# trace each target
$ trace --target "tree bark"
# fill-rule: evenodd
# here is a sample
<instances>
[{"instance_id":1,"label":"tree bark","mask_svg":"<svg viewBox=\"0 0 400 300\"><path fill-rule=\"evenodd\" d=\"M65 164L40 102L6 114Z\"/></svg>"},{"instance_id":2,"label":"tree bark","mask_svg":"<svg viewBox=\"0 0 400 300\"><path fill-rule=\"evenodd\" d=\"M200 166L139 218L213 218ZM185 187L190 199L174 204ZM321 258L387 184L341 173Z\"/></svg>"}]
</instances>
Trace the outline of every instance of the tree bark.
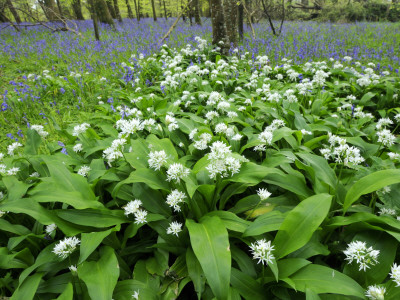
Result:
<instances>
[{"instance_id":1,"label":"tree bark","mask_svg":"<svg viewBox=\"0 0 400 300\"><path fill-rule=\"evenodd\" d=\"M90 7L90 9L92 17L94 29L95 35L95 39L98 41L100 41L100 36L98 26L98 19L96 9L96 7L94 3L95 0L88 0Z\"/></svg>"},{"instance_id":2,"label":"tree bark","mask_svg":"<svg viewBox=\"0 0 400 300\"><path fill-rule=\"evenodd\" d=\"M106 0L107 7L110 14L113 19L116 19L117 18L116 15L112 1L113 0ZM99 15L100 20L101 22L101 18Z\"/></svg>"},{"instance_id":3,"label":"tree bark","mask_svg":"<svg viewBox=\"0 0 400 300\"><path fill-rule=\"evenodd\" d=\"M163 0L163 4L164 10L165 19L168 20L168 16L166 6L165 0Z\"/></svg>"},{"instance_id":4,"label":"tree bark","mask_svg":"<svg viewBox=\"0 0 400 300\"><path fill-rule=\"evenodd\" d=\"M129 0L125 0L127 8L128 14L128 18L132 19L134 18L133 13L131 7L129 3Z\"/></svg>"},{"instance_id":5,"label":"tree bark","mask_svg":"<svg viewBox=\"0 0 400 300\"><path fill-rule=\"evenodd\" d=\"M157 21L156 11L155 8L155 4L154 0L151 0L151 4L152 8L153 16L154 21Z\"/></svg>"},{"instance_id":6,"label":"tree bark","mask_svg":"<svg viewBox=\"0 0 400 300\"><path fill-rule=\"evenodd\" d=\"M194 16L196 24L201 26L202 24L200 14L199 0L195 0L193 1L194 11Z\"/></svg>"},{"instance_id":7,"label":"tree bark","mask_svg":"<svg viewBox=\"0 0 400 300\"><path fill-rule=\"evenodd\" d=\"M137 4L136 0L134 0L134 5L136 16L138 23L140 20L140 13L139 13Z\"/></svg>"},{"instance_id":8,"label":"tree bark","mask_svg":"<svg viewBox=\"0 0 400 300\"><path fill-rule=\"evenodd\" d=\"M122 22L122 19L121 14L119 9L118 0L113 0L115 13L116 14L116 18L117 18L119 22Z\"/></svg>"},{"instance_id":9,"label":"tree bark","mask_svg":"<svg viewBox=\"0 0 400 300\"><path fill-rule=\"evenodd\" d=\"M213 35L212 44L221 48L221 52L224 54L228 54L229 48L227 40L227 37L224 17L224 13L223 0L211 0L210 3L211 13L212 29Z\"/></svg>"},{"instance_id":10,"label":"tree bark","mask_svg":"<svg viewBox=\"0 0 400 300\"><path fill-rule=\"evenodd\" d=\"M9 9L13 16L16 22L17 23L21 23L21 21L20 17L18 13L14 7L11 1L12 0L6 0L6 5Z\"/></svg>"},{"instance_id":11,"label":"tree bark","mask_svg":"<svg viewBox=\"0 0 400 300\"><path fill-rule=\"evenodd\" d=\"M115 28L115 24L109 10L105 1L106 0L93 0L95 5L95 11L100 22L108 24Z\"/></svg>"},{"instance_id":12,"label":"tree bark","mask_svg":"<svg viewBox=\"0 0 400 300\"><path fill-rule=\"evenodd\" d=\"M239 39L242 40L244 39L244 8L242 3L242 1L238 7L238 25Z\"/></svg>"},{"instance_id":13,"label":"tree bark","mask_svg":"<svg viewBox=\"0 0 400 300\"><path fill-rule=\"evenodd\" d=\"M59 12L54 0L39 0L39 3L45 15L49 21L52 21L59 20L58 16Z\"/></svg>"},{"instance_id":14,"label":"tree bark","mask_svg":"<svg viewBox=\"0 0 400 300\"><path fill-rule=\"evenodd\" d=\"M59 17L64 20L65 19L63 13L62 8L60 2L60 0L56 0L57 7L59 11L60 16Z\"/></svg>"},{"instance_id":15,"label":"tree bark","mask_svg":"<svg viewBox=\"0 0 400 300\"><path fill-rule=\"evenodd\" d=\"M72 8L74 12L75 16L77 19L78 20L84 20L83 14L82 13L81 0L72 0Z\"/></svg>"},{"instance_id":16,"label":"tree bark","mask_svg":"<svg viewBox=\"0 0 400 300\"><path fill-rule=\"evenodd\" d=\"M224 15L226 31L227 37L229 42L229 46L231 46L231 43L235 48L237 45L237 41L238 29L237 14L238 16L237 0L224 0Z\"/></svg>"}]
</instances>

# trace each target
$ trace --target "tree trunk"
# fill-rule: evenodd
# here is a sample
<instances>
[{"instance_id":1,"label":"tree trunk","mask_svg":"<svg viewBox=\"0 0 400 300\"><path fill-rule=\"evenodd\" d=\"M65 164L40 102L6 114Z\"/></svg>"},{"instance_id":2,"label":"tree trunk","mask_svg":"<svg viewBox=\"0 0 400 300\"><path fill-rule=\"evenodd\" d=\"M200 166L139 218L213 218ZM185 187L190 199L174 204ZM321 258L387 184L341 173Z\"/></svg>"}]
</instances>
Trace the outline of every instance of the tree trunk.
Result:
<instances>
[{"instance_id":1,"label":"tree trunk","mask_svg":"<svg viewBox=\"0 0 400 300\"><path fill-rule=\"evenodd\" d=\"M117 18L116 15L112 1L113 0L106 0L107 7L110 14L113 19L116 19ZM101 22L101 18L99 15L100 20Z\"/></svg>"},{"instance_id":2,"label":"tree trunk","mask_svg":"<svg viewBox=\"0 0 400 300\"><path fill-rule=\"evenodd\" d=\"M88 0L89 6L90 6L90 10L93 22L94 29L95 35L95 39L98 41L100 41L100 36L98 26L98 19L96 9L96 7L94 3L95 0Z\"/></svg>"},{"instance_id":3,"label":"tree trunk","mask_svg":"<svg viewBox=\"0 0 400 300\"><path fill-rule=\"evenodd\" d=\"M164 17L161 15L163 14L162 9L162 0L159 0L160 14L160 18Z\"/></svg>"},{"instance_id":4,"label":"tree trunk","mask_svg":"<svg viewBox=\"0 0 400 300\"><path fill-rule=\"evenodd\" d=\"M140 20L140 13L139 13L137 4L136 0L134 0L134 5L136 16L138 23Z\"/></svg>"},{"instance_id":5,"label":"tree trunk","mask_svg":"<svg viewBox=\"0 0 400 300\"><path fill-rule=\"evenodd\" d=\"M60 2L60 0L56 0L57 7L59 11L60 17L60 18L64 20L65 19L63 13L62 8Z\"/></svg>"},{"instance_id":6,"label":"tree trunk","mask_svg":"<svg viewBox=\"0 0 400 300\"><path fill-rule=\"evenodd\" d=\"M226 29L225 26L224 15L223 0L210 0L211 15L212 27L213 37L212 44L221 48L221 52L224 54L228 54L229 48L227 41Z\"/></svg>"},{"instance_id":7,"label":"tree trunk","mask_svg":"<svg viewBox=\"0 0 400 300\"><path fill-rule=\"evenodd\" d=\"M122 22L122 19L121 14L119 9L118 0L113 0L115 13L116 14L116 18L117 18L119 22Z\"/></svg>"},{"instance_id":8,"label":"tree trunk","mask_svg":"<svg viewBox=\"0 0 400 300\"><path fill-rule=\"evenodd\" d=\"M238 7L238 28L239 36L240 40L243 40L244 36L244 8L242 3L240 3L240 5Z\"/></svg>"},{"instance_id":9,"label":"tree trunk","mask_svg":"<svg viewBox=\"0 0 400 300\"><path fill-rule=\"evenodd\" d=\"M128 18L132 19L134 18L133 13L131 7L129 3L129 0L125 0L127 8L128 14Z\"/></svg>"},{"instance_id":10,"label":"tree trunk","mask_svg":"<svg viewBox=\"0 0 400 300\"><path fill-rule=\"evenodd\" d=\"M157 21L156 11L155 8L155 4L154 0L151 0L151 4L152 8L153 16L154 21Z\"/></svg>"},{"instance_id":11,"label":"tree trunk","mask_svg":"<svg viewBox=\"0 0 400 300\"><path fill-rule=\"evenodd\" d=\"M200 11L199 2L201 1L197 0L194 0L193 2L194 12L194 16L196 24L201 26L202 24L200 16Z\"/></svg>"},{"instance_id":12,"label":"tree trunk","mask_svg":"<svg viewBox=\"0 0 400 300\"><path fill-rule=\"evenodd\" d=\"M141 3L140 1L142 0L137 0L137 4L139 16L139 20L140 19L143 17L142 12L142 8Z\"/></svg>"},{"instance_id":13,"label":"tree trunk","mask_svg":"<svg viewBox=\"0 0 400 300\"><path fill-rule=\"evenodd\" d=\"M100 22L108 24L115 28L115 24L105 1L106 0L93 0L95 5L95 11L98 18Z\"/></svg>"},{"instance_id":14,"label":"tree trunk","mask_svg":"<svg viewBox=\"0 0 400 300\"><path fill-rule=\"evenodd\" d=\"M163 0L164 11L165 19L168 20L168 16L166 6L165 0Z\"/></svg>"},{"instance_id":15,"label":"tree trunk","mask_svg":"<svg viewBox=\"0 0 400 300\"><path fill-rule=\"evenodd\" d=\"M59 20L59 12L56 5L54 0L39 0L39 3L45 15L49 21L52 21Z\"/></svg>"},{"instance_id":16,"label":"tree trunk","mask_svg":"<svg viewBox=\"0 0 400 300\"><path fill-rule=\"evenodd\" d=\"M237 42L238 38L237 39L238 31L238 26L237 17L238 13L237 4L237 0L224 0L224 16L226 31L227 36L229 43L230 47L232 43L235 48L237 46Z\"/></svg>"},{"instance_id":17,"label":"tree trunk","mask_svg":"<svg viewBox=\"0 0 400 300\"><path fill-rule=\"evenodd\" d=\"M72 0L72 8L74 12L75 16L77 19L78 20L84 20L83 14L82 13L81 0Z\"/></svg>"},{"instance_id":18,"label":"tree trunk","mask_svg":"<svg viewBox=\"0 0 400 300\"><path fill-rule=\"evenodd\" d=\"M13 16L16 22L17 23L21 23L21 21L20 17L18 13L14 7L11 1L12 0L6 0L6 5L9 9Z\"/></svg>"}]
</instances>

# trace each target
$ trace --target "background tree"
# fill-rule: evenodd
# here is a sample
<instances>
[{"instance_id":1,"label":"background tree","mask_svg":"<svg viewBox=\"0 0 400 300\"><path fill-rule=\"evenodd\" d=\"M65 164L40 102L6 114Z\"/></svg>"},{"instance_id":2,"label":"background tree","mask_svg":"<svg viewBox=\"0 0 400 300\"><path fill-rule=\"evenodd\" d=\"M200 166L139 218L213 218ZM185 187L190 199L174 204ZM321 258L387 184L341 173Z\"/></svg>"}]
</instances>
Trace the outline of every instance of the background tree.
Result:
<instances>
[{"instance_id":1,"label":"background tree","mask_svg":"<svg viewBox=\"0 0 400 300\"><path fill-rule=\"evenodd\" d=\"M42 9L45 15L49 21L54 21L58 20L58 16L59 12L56 4L54 0L38 0L38 2Z\"/></svg>"},{"instance_id":2,"label":"background tree","mask_svg":"<svg viewBox=\"0 0 400 300\"><path fill-rule=\"evenodd\" d=\"M128 18L132 19L134 18L132 10L130 4L129 5L129 0L125 0L127 8L128 16Z\"/></svg>"},{"instance_id":3,"label":"background tree","mask_svg":"<svg viewBox=\"0 0 400 300\"><path fill-rule=\"evenodd\" d=\"M117 18L119 22L122 22L122 18L119 7L118 2L118 0L113 0L114 7L116 18L116 20Z\"/></svg>"},{"instance_id":4,"label":"background tree","mask_svg":"<svg viewBox=\"0 0 400 300\"><path fill-rule=\"evenodd\" d=\"M77 20L84 20L84 17L82 11L81 0L72 0L72 5L71 3L72 9L73 11Z\"/></svg>"},{"instance_id":5,"label":"background tree","mask_svg":"<svg viewBox=\"0 0 400 300\"><path fill-rule=\"evenodd\" d=\"M200 9L199 4L200 6L200 0L193 0L194 15L195 21L197 25L202 25L200 14Z\"/></svg>"},{"instance_id":6,"label":"background tree","mask_svg":"<svg viewBox=\"0 0 400 300\"><path fill-rule=\"evenodd\" d=\"M109 12L112 18L115 19L117 18L116 15L112 0L106 0L106 4Z\"/></svg>"},{"instance_id":7,"label":"background tree","mask_svg":"<svg viewBox=\"0 0 400 300\"><path fill-rule=\"evenodd\" d=\"M105 0L91 0L94 1L94 10L100 22L108 24L113 27L115 28L115 24L109 10Z\"/></svg>"},{"instance_id":8,"label":"background tree","mask_svg":"<svg viewBox=\"0 0 400 300\"><path fill-rule=\"evenodd\" d=\"M155 5L155 1L153 0L151 0L151 2L153 17L154 21L158 21L157 20Z\"/></svg>"}]
</instances>

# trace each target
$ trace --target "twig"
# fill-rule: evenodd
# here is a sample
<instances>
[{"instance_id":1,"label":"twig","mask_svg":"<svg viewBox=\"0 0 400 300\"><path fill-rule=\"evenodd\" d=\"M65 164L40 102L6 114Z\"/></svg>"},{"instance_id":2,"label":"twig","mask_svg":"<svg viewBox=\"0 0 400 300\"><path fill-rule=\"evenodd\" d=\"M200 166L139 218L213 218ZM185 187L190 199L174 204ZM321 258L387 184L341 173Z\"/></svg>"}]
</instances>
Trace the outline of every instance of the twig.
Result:
<instances>
[{"instance_id":1,"label":"twig","mask_svg":"<svg viewBox=\"0 0 400 300\"><path fill-rule=\"evenodd\" d=\"M187 7L190 5L193 0L191 0L185 5L187 6L183 9L182 10L180 14L172 25L168 31L159 42L158 45L159 46L164 42L166 38L170 35L176 26L179 20L182 16Z\"/></svg>"}]
</instances>

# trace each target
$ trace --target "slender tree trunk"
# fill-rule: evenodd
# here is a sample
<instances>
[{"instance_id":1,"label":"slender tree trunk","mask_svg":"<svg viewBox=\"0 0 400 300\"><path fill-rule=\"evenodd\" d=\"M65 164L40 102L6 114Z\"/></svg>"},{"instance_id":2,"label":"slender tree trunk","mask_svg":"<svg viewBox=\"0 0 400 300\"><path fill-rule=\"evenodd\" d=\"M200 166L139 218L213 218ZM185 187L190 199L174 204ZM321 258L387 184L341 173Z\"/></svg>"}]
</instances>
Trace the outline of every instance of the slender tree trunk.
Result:
<instances>
[{"instance_id":1,"label":"slender tree trunk","mask_svg":"<svg viewBox=\"0 0 400 300\"><path fill-rule=\"evenodd\" d=\"M39 0L39 3L44 12L45 15L49 21L54 21L59 19L58 16L59 12L56 5L54 0Z\"/></svg>"},{"instance_id":2,"label":"slender tree trunk","mask_svg":"<svg viewBox=\"0 0 400 300\"><path fill-rule=\"evenodd\" d=\"M238 28L239 36L240 40L243 40L244 36L244 8L242 3L240 3L240 5L238 7Z\"/></svg>"},{"instance_id":3,"label":"slender tree trunk","mask_svg":"<svg viewBox=\"0 0 400 300\"><path fill-rule=\"evenodd\" d=\"M139 15L139 19L141 19L143 17L142 13L142 9L141 2L140 1L142 0L137 0L138 10Z\"/></svg>"},{"instance_id":4,"label":"slender tree trunk","mask_svg":"<svg viewBox=\"0 0 400 300\"><path fill-rule=\"evenodd\" d=\"M162 0L159 0L160 14L160 18L164 17L161 15L163 14L162 7Z\"/></svg>"},{"instance_id":5,"label":"slender tree trunk","mask_svg":"<svg viewBox=\"0 0 400 300\"><path fill-rule=\"evenodd\" d=\"M11 1L12 0L6 0L6 4L8 7L14 18L16 22L17 23L21 23L21 21L20 17L18 13L14 7Z\"/></svg>"},{"instance_id":6,"label":"slender tree trunk","mask_svg":"<svg viewBox=\"0 0 400 300\"><path fill-rule=\"evenodd\" d=\"M77 19L78 20L84 20L83 14L82 13L81 0L72 0L72 8L74 12L75 16Z\"/></svg>"},{"instance_id":7,"label":"slender tree trunk","mask_svg":"<svg viewBox=\"0 0 400 300\"><path fill-rule=\"evenodd\" d=\"M96 7L94 3L95 0L88 0L90 7L91 14L93 22L94 29L95 35L95 39L98 41L100 41L100 37L98 25L98 19L96 9Z\"/></svg>"},{"instance_id":8,"label":"slender tree trunk","mask_svg":"<svg viewBox=\"0 0 400 300\"><path fill-rule=\"evenodd\" d=\"M199 0L194 0L193 3L194 11L194 15L195 21L197 25L202 25L200 14Z\"/></svg>"},{"instance_id":9,"label":"slender tree trunk","mask_svg":"<svg viewBox=\"0 0 400 300\"><path fill-rule=\"evenodd\" d=\"M212 27L213 37L212 44L221 48L221 52L224 54L228 54L229 48L226 38L227 37L226 32L224 17L224 13L223 0L210 0L211 15Z\"/></svg>"},{"instance_id":10,"label":"slender tree trunk","mask_svg":"<svg viewBox=\"0 0 400 300\"><path fill-rule=\"evenodd\" d=\"M140 13L139 13L137 4L136 0L134 0L134 5L136 16L138 23L140 20Z\"/></svg>"},{"instance_id":11,"label":"slender tree trunk","mask_svg":"<svg viewBox=\"0 0 400 300\"><path fill-rule=\"evenodd\" d=\"M115 28L115 24L109 10L105 1L103 0L93 0L95 5L95 11L100 22L108 24Z\"/></svg>"},{"instance_id":12,"label":"slender tree trunk","mask_svg":"<svg viewBox=\"0 0 400 300\"><path fill-rule=\"evenodd\" d=\"M115 13L116 14L116 18L117 18L119 22L122 22L122 19L121 14L119 9L118 0L113 0Z\"/></svg>"},{"instance_id":13,"label":"slender tree trunk","mask_svg":"<svg viewBox=\"0 0 400 300\"><path fill-rule=\"evenodd\" d=\"M153 16L154 21L157 21L156 11L155 8L155 4L154 0L151 0L151 4L152 8Z\"/></svg>"},{"instance_id":14,"label":"slender tree trunk","mask_svg":"<svg viewBox=\"0 0 400 300\"><path fill-rule=\"evenodd\" d=\"M238 13L237 4L237 0L224 0L224 5L223 3L224 9L224 16L226 31L227 36L229 43L229 47L231 43L235 48L237 46L237 42L238 38L237 39L238 31L238 26L237 17Z\"/></svg>"},{"instance_id":15,"label":"slender tree trunk","mask_svg":"<svg viewBox=\"0 0 400 300\"><path fill-rule=\"evenodd\" d=\"M62 8L60 2L60 0L56 0L57 7L59 11L60 17L60 18L64 20L65 19L63 13Z\"/></svg>"},{"instance_id":16,"label":"slender tree trunk","mask_svg":"<svg viewBox=\"0 0 400 300\"><path fill-rule=\"evenodd\" d=\"M164 10L165 19L168 20L168 16L166 6L165 0L163 0L163 4Z\"/></svg>"},{"instance_id":17,"label":"slender tree trunk","mask_svg":"<svg viewBox=\"0 0 400 300\"><path fill-rule=\"evenodd\" d=\"M127 8L128 14L128 18L132 19L134 18L133 13L131 7L129 3L129 0L125 0Z\"/></svg>"},{"instance_id":18,"label":"slender tree trunk","mask_svg":"<svg viewBox=\"0 0 400 300\"><path fill-rule=\"evenodd\" d=\"M110 14L113 19L116 19L117 18L114 8L112 1L113 0L106 0L107 7ZM99 15L100 20L101 22L101 18Z\"/></svg>"}]
</instances>

